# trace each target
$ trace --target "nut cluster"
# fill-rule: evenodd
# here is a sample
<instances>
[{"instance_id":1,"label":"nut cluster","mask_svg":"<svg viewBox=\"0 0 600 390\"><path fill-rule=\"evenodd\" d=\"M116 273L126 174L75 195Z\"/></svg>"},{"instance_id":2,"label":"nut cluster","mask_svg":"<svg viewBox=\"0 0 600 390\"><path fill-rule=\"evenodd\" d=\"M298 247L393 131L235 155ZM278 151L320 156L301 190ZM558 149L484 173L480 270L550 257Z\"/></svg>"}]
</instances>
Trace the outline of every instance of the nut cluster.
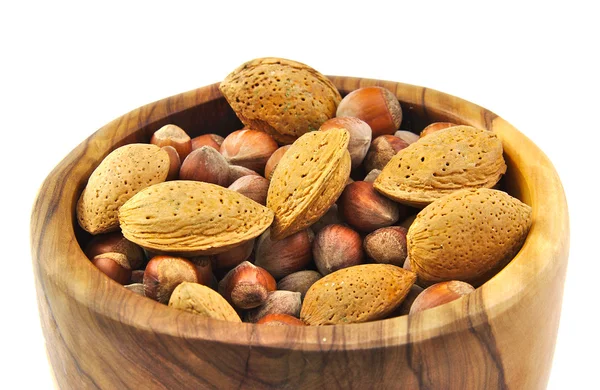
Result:
<instances>
[{"instance_id":1,"label":"nut cluster","mask_svg":"<svg viewBox=\"0 0 600 390\"><path fill-rule=\"evenodd\" d=\"M119 175L115 175L115 157L109 156L92 175L78 206L78 223L93 236L85 248L86 257L102 272L135 293L179 309L221 320L272 325L320 325L362 322L417 313L468 295L509 262L525 239L531 222L530 207L500 191L491 189L506 170L495 134L448 122L432 123L420 132L401 129L403 109L393 92L381 87L364 87L342 97L322 75L304 64L271 58L256 60L232 72L222 84L223 92L246 127L224 134L199 134L171 123L156 130L150 140L153 150L138 146L118 155ZM313 75L312 87L324 93L318 113L309 113L310 98L297 77L298 68ZM261 87L270 81L251 69L274 69L278 82L286 79L292 92L283 97ZM470 220L492 227L472 234L488 245L479 245L460 233L473 230ZM321 124L307 132L289 127L292 108L295 123ZM119 201L119 207L89 195L98 193ZM143 166L144 176L134 176ZM298 115L308 116L304 123Z\"/></svg>"}]
</instances>

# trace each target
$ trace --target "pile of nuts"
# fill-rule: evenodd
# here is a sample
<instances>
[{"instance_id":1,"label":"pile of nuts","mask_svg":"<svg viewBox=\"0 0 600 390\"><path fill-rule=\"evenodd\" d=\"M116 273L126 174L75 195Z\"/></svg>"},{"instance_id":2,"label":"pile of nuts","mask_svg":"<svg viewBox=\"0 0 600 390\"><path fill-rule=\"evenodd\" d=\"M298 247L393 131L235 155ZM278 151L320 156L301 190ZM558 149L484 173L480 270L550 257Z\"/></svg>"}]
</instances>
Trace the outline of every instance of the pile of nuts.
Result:
<instances>
[{"instance_id":1,"label":"pile of nuts","mask_svg":"<svg viewBox=\"0 0 600 390\"><path fill-rule=\"evenodd\" d=\"M279 58L260 58L244 64L227 76L219 88L245 127L224 137L210 133L193 138L174 123L155 131L149 144L129 144L112 151L93 172L77 204L78 225L94 236L83 250L98 269L131 291L177 309L221 320L276 325L325 325L364 322L419 312L467 295L505 266L520 249L531 225L531 208L495 187L506 170L501 142L493 132L453 123L439 122L430 124L419 134L401 129L402 108L393 92L381 87L363 87L343 97L326 77L304 64Z\"/></svg>"}]
</instances>

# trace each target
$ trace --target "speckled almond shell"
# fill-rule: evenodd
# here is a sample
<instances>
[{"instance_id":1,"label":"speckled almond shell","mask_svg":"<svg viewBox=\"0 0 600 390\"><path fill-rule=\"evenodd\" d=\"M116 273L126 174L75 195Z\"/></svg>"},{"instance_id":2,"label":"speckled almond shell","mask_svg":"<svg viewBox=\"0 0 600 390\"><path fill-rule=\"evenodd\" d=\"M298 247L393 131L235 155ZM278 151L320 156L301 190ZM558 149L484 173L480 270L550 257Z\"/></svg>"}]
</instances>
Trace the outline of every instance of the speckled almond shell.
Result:
<instances>
[{"instance_id":1,"label":"speckled almond shell","mask_svg":"<svg viewBox=\"0 0 600 390\"><path fill-rule=\"evenodd\" d=\"M396 201L414 206L425 206L435 200L458 190L469 188L492 188L507 170L503 155L502 144L494 132L466 126L454 126L431 134L410 145L396 154L388 163L374 182L374 188L384 195Z\"/></svg>"},{"instance_id":2,"label":"speckled almond shell","mask_svg":"<svg viewBox=\"0 0 600 390\"><path fill-rule=\"evenodd\" d=\"M182 256L196 256L220 253L259 235L270 226L273 219L273 212L265 207L238 193L210 183L178 180L161 183L150 187L140 192L123 205L119 211L119 220L123 235L129 240L153 252L176 254Z\"/></svg>"},{"instance_id":3,"label":"speckled almond shell","mask_svg":"<svg viewBox=\"0 0 600 390\"><path fill-rule=\"evenodd\" d=\"M238 117L248 127L266 132L281 144L288 144L293 142L304 133L319 129L322 123L335 116L337 106L341 100L341 95L329 79L311 67L295 61L279 58L258 58L243 64L227 76L220 84L219 88Z\"/></svg>"},{"instance_id":4,"label":"speckled almond shell","mask_svg":"<svg viewBox=\"0 0 600 390\"><path fill-rule=\"evenodd\" d=\"M153 144L129 144L118 148L105 157L97 168L92 173L85 188L78 201L76 210L78 223L83 229L92 234L98 234L118 230L119 226L117 211L124 203L141 190L149 186L166 180L170 165L168 152Z\"/></svg>"},{"instance_id":5,"label":"speckled almond shell","mask_svg":"<svg viewBox=\"0 0 600 390\"><path fill-rule=\"evenodd\" d=\"M425 285L448 280L458 280L478 285L507 264L516 254L523 244L532 223L531 207L502 191L490 189L466 189L454 193L437 200L422 210L411 225L407 234L407 243L411 269L417 273L420 282Z\"/></svg>"},{"instance_id":6,"label":"speckled almond shell","mask_svg":"<svg viewBox=\"0 0 600 390\"><path fill-rule=\"evenodd\" d=\"M309 226L321 218L338 198L343 190L350 173L351 161L347 148L349 140L349 132L344 129L331 129L327 131L317 131L308 133L300 137L283 156L272 175L267 198L267 205L275 214L270 236L277 240L284 238Z\"/></svg>"},{"instance_id":7,"label":"speckled almond shell","mask_svg":"<svg viewBox=\"0 0 600 390\"><path fill-rule=\"evenodd\" d=\"M325 276L314 283L306 293L301 310L300 317L307 325L328 325L367 322L384 318L402 303L416 279L415 274L400 267L387 264L364 264L341 269Z\"/></svg>"},{"instance_id":8,"label":"speckled almond shell","mask_svg":"<svg viewBox=\"0 0 600 390\"><path fill-rule=\"evenodd\" d=\"M171 296L168 305L174 308L210 318L234 322L242 322L234 308L217 292L208 287L197 283L183 282L176 287Z\"/></svg>"}]
</instances>

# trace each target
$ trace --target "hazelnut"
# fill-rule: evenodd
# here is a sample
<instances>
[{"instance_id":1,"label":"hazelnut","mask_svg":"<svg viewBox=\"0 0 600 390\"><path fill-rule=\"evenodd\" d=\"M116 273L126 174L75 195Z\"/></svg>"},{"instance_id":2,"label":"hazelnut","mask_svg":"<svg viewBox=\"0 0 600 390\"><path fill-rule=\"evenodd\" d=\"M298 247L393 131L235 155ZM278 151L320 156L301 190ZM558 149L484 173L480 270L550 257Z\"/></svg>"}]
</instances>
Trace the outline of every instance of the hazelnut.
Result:
<instances>
[{"instance_id":1,"label":"hazelnut","mask_svg":"<svg viewBox=\"0 0 600 390\"><path fill-rule=\"evenodd\" d=\"M183 162L178 176L182 180L191 180L211 183L223 186L227 184L229 177L229 165L223 156L213 148L208 146L204 146L191 152Z\"/></svg>"},{"instance_id":2,"label":"hazelnut","mask_svg":"<svg viewBox=\"0 0 600 390\"><path fill-rule=\"evenodd\" d=\"M84 252L89 259L93 261L95 257L99 257L111 259L126 269L133 270L141 268L145 260L143 249L136 244L126 239L121 232L111 232L94 236L90 242L86 246Z\"/></svg>"},{"instance_id":3,"label":"hazelnut","mask_svg":"<svg viewBox=\"0 0 600 390\"><path fill-rule=\"evenodd\" d=\"M150 143L160 147L167 146L171 146L175 148L181 160L184 160L192 150L191 139L185 131L179 127L173 124L168 124L155 131L151 138Z\"/></svg>"},{"instance_id":4,"label":"hazelnut","mask_svg":"<svg viewBox=\"0 0 600 390\"><path fill-rule=\"evenodd\" d=\"M300 313L301 305L301 295L299 292L295 292L280 290L275 290L277 291L270 292L265 302L260 306L246 312L245 322L255 323L264 317L271 314L286 314L298 318Z\"/></svg>"},{"instance_id":5,"label":"hazelnut","mask_svg":"<svg viewBox=\"0 0 600 390\"><path fill-rule=\"evenodd\" d=\"M225 138L220 148L220 152L230 164L243 166L259 173L263 173L268 159L279 147L276 141L268 134L257 130L248 129L242 130L234 131Z\"/></svg>"},{"instance_id":6,"label":"hazelnut","mask_svg":"<svg viewBox=\"0 0 600 390\"><path fill-rule=\"evenodd\" d=\"M130 284L123 286L130 291L142 296L145 296L145 288L143 284L144 283L133 283L131 284Z\"/></svg>"},{"instance_id":7,"label":"hazelnut","mask_svg":"<svg viewBox=\"0 0 600 390\"><path fill-rule=\"evenodd\" d=\"M192 138L191 142L192 150L196 150L203 146L209 146L213 148L218 151L220 150L220 147L224 139L222 136L215 134L205 134Z\"/></svg>"},{"instance_id":8,"label":"hazelnut","mask_svg":"<svg viewBox=\"0 0 600 390\"><path fill-rule=\"evenodd\" d=\"M181 161L179 155L174 147L170 146L164 146L161 148L168 153L169 157L170 165L168 173L166 180L175 180L178 178L181 165Z\"/></svg>"},{"instance_id":9,"label":"hazelnut","mask_svg":"<svg viewBox=\"0 0 600 390\"><path fill-rule=\"evenodd\" d=\"M420 136L419 134L416 134L410 131L404 130L399 130L394 133L394 136L399 138L405 141L409 145L419 140Z\"/></svg>"},{"instance_id":10,"label":"hazelnut","mask_svg":"<svg viewBox=\"0 0 600 390\"><path fill-rule=\"evenodd\" d=\"M255 323L259 324L263 324L271 326L283 326L287 325L298 326L306 326L306 324L298 318L285 314L277 313L279 314L270 314L263 317Z\"/></svg>"},{"instance_id":11,"label":"hazelnut","mask_svg":"<svg viewBox=\"0 0 600 390\"><path fill-rule=\"evenodd\" d=\"M312 225L311 224L310 228L315 234L317 233L326 226L332 224L342 224L343 222L337 204L334 203L323 216Z\"/></svg>"},{"instance_id":12,"label":"hazelnut","mask_svg":"<svg viewBox=\"0 0 600 390\"><path fill-rule=\"evenodd\" d=\"M427 126L421 131L420 136L421 138L427 135L437 131L445 129L451 127L457 126L456 124L449 122L434 122Z\"/></svg>"},{"instance_id":13,"label":"hazelnut","mask_svg":"<svg viewBox=\"0 0 600 390\"><path fill-rule=\"evenodd\" d=\"M362 264L364 259L364 254L362 246L362 238L357 232L346 226L334 224L324 227L315 237L313 245L313 257L317 268L322 275L326 275L338 270L356 265Z\"/></svg>"},{"instance_id":14,"label":"hazelnut","mask_svg":"<svg viewBox=\"0 0 600 390\"><path fill-rule=\"evenodd\" d=\"M132 270L132 274L130 279L130 283L136 284L137 283L143 283L143 276L145 271L143 270Z\"/></svg>"},{"instance_id":15,"label":"hazelnut","mask_svg":"<svg viewBox=\"0 0 600 390\"><path fill-rule=\"evenodd\" d=\"M121 265L117 262L110 258L100 257L102 256L96 256L91 262L103 273L118 283L124 285L130 282L132 270L127 268L126 268Z\"/></svg>"},{"instance_id":16,"label":"hazelnut","mask_svg":"<svg viewBox=\"0 0 600 390\"><path fill-rule=\"evenodd\" d=\"M269 187L270 181L261 176L250 175L248 176L244 176L238 179L231 184L228 189L238 192L247 197L264 206L266 206L266 200Z\"/></svg>"},{"instance_id":17,"label":"hazelnut","mask_svg":"<svg viewBox=\"0 0 600 390\"><path fill-rule=\"evenodd\" d=\"M250 239L224 252L212 256L214 267L217 274L220 274L224 270L228 271L245 261L248 260L252 253L256 239Z\"/></svg>"},{"instance_id":18,"label":"hazelnut","mask_svg":"<svg viewBox=\"0 0 600 390\"><path fill-rule=\"evenodd\" d=\"M301 293L301 299L303 299L310 286L322 277L322 276L319 272L311 270L305 270L293 273L281 279L277 284L277 290L283 290Z\"/></svg>"},{"instance_id":19,"label":"hazelnut","mask_svg":"<svg viewBox=\"0 0 600 390\"><path fill-rule=\"evenodd\" d=\"M402 119L402 110L398 100L392 92L382 87L373 86L361 88L351 92L342 99L337 107L336 117L355 117L359 118L368 124L372 131L372 138L387 134L393 134L400 126Z\"/></svg>"},{"instance_id":20,"label":"hazelnut","mask_svg":"<svg viewBox=\"0 0 600 390\"><path fill-rule=\"evenodd\" d=\"M189 282L198 283L199 277L196 266L191 262L183 258L168 256L154 256L148 263L145 270L143 281L145 288L145 295L150 298L156 300L161 303L167 304L174 289L182 282Z\"/></svg>"},{"instance_id":21,"label":"hazelnut","mask_svg":"<svg viewBox=\"0 0 600 390\"><path fill-rule=\"evenodd\" d=\"M413 284L410 289L408 293L398 308L394 311L390 317L395 317L404 315L408 315L410 313L410 309L415 300L418 296L423 290L423 288L415 284Z\"/></svg>"},{"instance_id":22,"label":"hazelnut","mask_svg":"<svg viewBox=\"0 0 600 390\"><path fill-rule=\"evenodd\" d=\"M278 164L281 158L285 153L292 145L285 145L278 148L269 158L265 166L264 175L268 180L270 180L273 172Z\"/></svg>"},{"instance_id":23,"label":"hazelnut","mask_svg":"<svg viewBox=\"0 0 600 390\"><path fill-rule=\"evenodd\" d=\"M350 137L348 147L351 159L351 165L352 169L358 168L363 161L369 148L371 142L372 132L370 127L367 123L360 119L355 117L336 117L326 121L321 125L320 130L325 131L334 128L345 128L349 133Z\"/></svg>"},{"instance_id":24,"label":"hazelnut","mask_svg":"<svg viewBox=\"0 0 600 390\"><path fill-rule=\"evenodd\" d=\"M212 270L212 262L211 257L205 256L198 256L187 259L194 264L198 273L198 283L207 286L211 287L216 282Z\"/></svg>"},{"instance_id":25,"label":"hazelnut","mask_svg":"<svg viewBox=\"0 0 600 390\"><path fill-rule=\"evenodd\" d=\"M401 214L405 209L398 204L376 192L372 183L361 181L356 181L345 188L337 202L341 215L348 224L359 231L369 233L379 228L392 225L399 219Z\"/></svg>"},{"instance_id":26,"label":"hazelnut","mask_svg":"<svg viewBox=\"0 0 600 390\"><path fill-rule=\"evenodd\" d=\"M474 291L474 287L467 283L453 280L442 282L429 286L418 295L414 301L410 309L410 314L414 314L452 301L457 299Z\"/></svg>"},{"instance_id":27,"label":"hazelnut","mask_svg":"<svg viewBox=\"0 0 600 390\"><path fill-rule=\"evenodd\" d=\"M363 181L373 183L377 177L378 177L381 172L381 170L379 169L373 169L367 174L363 180Z\"/></svg>"},{"instance_id":28,"label":"hazelnut","mask_svg":"<svg viewBox=\"0 0 600 390\"><path fill-rule=\"evenodd\" d=\"M234 182L240 178L246 176L260 176L258 173L248 168L237 165L230 165L229 168L229 175L227 183L227 186L231 185Z\"/></svg>"},{"instance_id":29,"label":"hazelnut","mask_svg":"<svg viewBox=\"0 0 600 390\"><path fill-rule=\"evenodd\" d=\"M364 165L366 171L370 171L374 169L382 170L392 158L401 150L407 147L408 143L401 139L392 135L384 135L374 139L365 158Z\"/></svg>"},{"instance_id":30,"label":"hazelnut","mask_svg":"<svg viewBox=\"0 0 600 390\"><path fill-rule=\"evenodd\" d=\"M305 269L312 259L312 253L311 249L314 235L310 229L305 229L277 241L271 239L270 232L268 228L257 240L255 251L255 264L267 270L277 280L278 280L292 273Z\"/></svg>"},{"instance_id":31,"label":"hazelnut","mask_svg":"<svg viewBox=\"0 0 600 390\"><path fill-rule=\"evenodd\" d=\"M367 235L364 240L364 248L367 255L377 263L391 264L402 267L407 257L407 243L406 239L407 229L400 226L391 226L378 229Z\"/></svg>"},{"instance_id":32,"label":"hazelnut","mask_svg":"<svg viewBox=\"0 0 600 390\"><path fill-rule=\"evenodd\" d=\"M221 295L236 308L241 309L251 309L259 306L265 303L269 292L275 291L276 287L276 283L273 277L264 269L256 266L249 262L244 261L226 274L224 278L218 283L218 290Z\"/></svg>"}]
</instances>

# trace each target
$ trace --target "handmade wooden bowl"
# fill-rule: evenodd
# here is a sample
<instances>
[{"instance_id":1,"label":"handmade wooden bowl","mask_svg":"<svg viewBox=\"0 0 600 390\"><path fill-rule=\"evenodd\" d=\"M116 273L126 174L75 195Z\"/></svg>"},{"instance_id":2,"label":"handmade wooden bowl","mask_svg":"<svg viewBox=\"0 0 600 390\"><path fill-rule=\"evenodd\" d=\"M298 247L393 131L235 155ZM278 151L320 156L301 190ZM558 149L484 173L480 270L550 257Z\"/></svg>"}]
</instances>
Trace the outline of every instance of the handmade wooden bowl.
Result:
<instances>
[{"instance_id":1,"label":"handmade wooden bowl","mask_svg":"<svg viewBox=\"0 0 600 390\"><path fill-rule=\"evenodd\" d=\"M448 121L494 130L503 142L508 171L504 181L505 190L532 206L534 223L520 252L506 268L469 296L421 313L368 323L317 327L277 327L223 322L178 311L128 291L97 270L85 256L80 245L90 238L79 229L75 218L75 204L91 172L109 152L126 143L149 142L151 134L166 123L176 123L194 136L204 133L228 133L242 126L214 84L140 107L101 128L67 156L46 179L35 203L31 225L31 244L39 308L49 356L57 385L63 388L144 388L305 388L508 389L545 389L550 371L560 314L569 242L568 212L562 185L549 159L527 138L496 114L469 102L431 89L393 82L344 77L330 77L343 95L363 86L380 85L394 92L404 108L403 128L417 132L432 121Z\"/></svg>"}]
</instances>

